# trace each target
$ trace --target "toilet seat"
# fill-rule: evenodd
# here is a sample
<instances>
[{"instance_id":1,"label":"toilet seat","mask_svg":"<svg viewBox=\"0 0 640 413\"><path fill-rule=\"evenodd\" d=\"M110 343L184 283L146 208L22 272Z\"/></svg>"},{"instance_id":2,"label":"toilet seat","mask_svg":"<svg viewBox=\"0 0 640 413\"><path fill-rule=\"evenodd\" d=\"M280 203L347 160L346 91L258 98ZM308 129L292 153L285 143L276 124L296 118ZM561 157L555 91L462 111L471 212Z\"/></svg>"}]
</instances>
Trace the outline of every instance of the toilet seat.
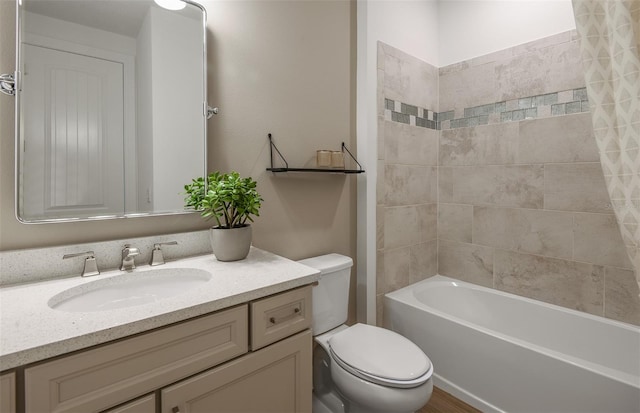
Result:
<instances>
[{"instance_id":1,"label":"toilet seat","mask_svg":"<svg viewBox=\"0 0 640 413\"><path fill-rule=\"evenodd\" d=\"M384 386L398 388L410 388L419 386L426 382L431 376L433 369L431 362L419 347L404 337L392 331L377 327L363 324L356 324L332 336L328 341L331 358L342 368L352 374L366 381Z\"/></svg>"}]
</instances>

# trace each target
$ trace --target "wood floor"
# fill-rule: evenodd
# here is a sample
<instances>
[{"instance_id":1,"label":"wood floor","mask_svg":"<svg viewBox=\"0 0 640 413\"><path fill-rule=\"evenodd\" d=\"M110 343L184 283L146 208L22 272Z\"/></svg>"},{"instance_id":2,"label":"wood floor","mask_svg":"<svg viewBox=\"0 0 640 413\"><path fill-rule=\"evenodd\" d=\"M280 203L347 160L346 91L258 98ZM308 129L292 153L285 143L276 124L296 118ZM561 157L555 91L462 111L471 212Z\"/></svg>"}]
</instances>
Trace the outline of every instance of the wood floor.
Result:
<instances>
[{"instance_id":1,"label":"wood floor","mask_svg":"<svg viewBox=\"0 0 640 413\"><path fill-rule=\"evenodd\" d=\"M428 403L416 413L480 413L482 412L438 388L434 386L432 395Z\"/></svg>"}]
</instances>

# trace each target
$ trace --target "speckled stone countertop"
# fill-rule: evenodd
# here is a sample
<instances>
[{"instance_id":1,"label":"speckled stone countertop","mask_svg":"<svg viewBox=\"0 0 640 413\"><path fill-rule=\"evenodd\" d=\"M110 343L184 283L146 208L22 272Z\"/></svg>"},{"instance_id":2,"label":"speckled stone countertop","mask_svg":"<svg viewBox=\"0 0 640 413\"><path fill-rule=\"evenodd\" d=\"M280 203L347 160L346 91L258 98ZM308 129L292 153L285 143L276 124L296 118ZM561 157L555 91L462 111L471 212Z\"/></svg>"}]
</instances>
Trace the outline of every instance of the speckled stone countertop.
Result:
<instances>
[{"instance_id":1,"label":"speckled stone countertop","mask_svg":"<svg viewBox=\"0 0 640 413\"><path fill-rule=\"evenodd\" d=\"M76 277L9 286L0 288L0 371L6 370L138 333L215 311L311 283L319 278L318 271L282 257L252 247L247 259L234 262L218 262L212 254L169 262L159 267L139 266L134 272L140 272L152 269L193 268L207 270L213 277L203 285L155 302L126 308L92 312L67 312L50 308L48 302L55 295L70 288L124 274L120 271L106 272L94 277Z\"/></svg>"}]
</instances>

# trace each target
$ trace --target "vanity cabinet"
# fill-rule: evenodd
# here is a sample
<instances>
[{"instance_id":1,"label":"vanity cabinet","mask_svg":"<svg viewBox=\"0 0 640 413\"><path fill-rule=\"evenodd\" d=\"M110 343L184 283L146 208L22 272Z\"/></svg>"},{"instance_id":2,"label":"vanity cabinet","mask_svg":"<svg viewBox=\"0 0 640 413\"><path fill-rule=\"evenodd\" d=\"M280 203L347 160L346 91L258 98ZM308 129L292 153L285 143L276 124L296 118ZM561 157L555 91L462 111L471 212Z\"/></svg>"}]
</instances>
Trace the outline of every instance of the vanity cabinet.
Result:
<instances>
[{"instance_id":1,"label":"vanity cabinet","mask_svg":"<svg viewBox=\"0 0 640 413\"><path fill-rule=\"evenodd\" d=\"M206 315L90 349L81 351L28 367L24 371L25 413L61 412L155 413L159 405L162 412L195 411L220 412L243 411L252 411L311 412L311 286L306 286ZM163 396L159 399L151 393L158 391ZM194 403L199 407L187 408Z\"/></svg>"},{"instance_id":2,"label":"vanity cabinet","mask_svg":"<svg viewBox=\"0 0 640 413\"><path fill-rule=\"evenodd\" d=\"M16 413L16 380L15 373L8 373L0 376L0 412L5 413Z\"/></svg>"}]
</instances>

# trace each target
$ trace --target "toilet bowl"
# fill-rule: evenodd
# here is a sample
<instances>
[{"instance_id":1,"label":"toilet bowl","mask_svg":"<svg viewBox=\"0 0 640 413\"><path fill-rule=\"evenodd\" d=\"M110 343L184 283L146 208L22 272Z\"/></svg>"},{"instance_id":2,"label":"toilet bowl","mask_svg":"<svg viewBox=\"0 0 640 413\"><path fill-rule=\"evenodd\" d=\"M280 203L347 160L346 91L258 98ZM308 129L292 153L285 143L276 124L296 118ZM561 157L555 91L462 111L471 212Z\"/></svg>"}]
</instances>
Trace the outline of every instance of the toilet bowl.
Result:
<instances>
[{"instance_id":1,"label":"toilet bowl","mask_svg":"<svg viewBox=\"0 0 640 413\"><path fill-rule=\"evenodd\" d=\"M346 326L349 282L352 259L335 253L300 261L301 263L320 270L322 274L318 284L313 289L313 323L312 328L316 345L314 349L313 382L313 413L405 413L414 412L426 404L430 397L433 389L432 379L433 367L429 359L418 346L399 334L382 328L363 324Z\"/></svg>"},{"instance_id":2,"label":"toilet bowl","mask_svg":"<svg viewBox=\"0 0 640 413\"><path fill-rule=\"evenodd\" d=\"M329 365L324 374L329 374L335 391L339 392L344 404L343 412L391 413L414 412L426 404L432 393L432 377L433 367L430 361L416 345L398 334L388 330L363 324L356 324L350 327L344 325L314 338L319 347L315 350L324 352L329 360ZM315 403L323 403L325 398L321 391L317 391L315 397L319 399ZM337 411L329 409L333 413ZM325 367L314 365L319 368Z\"/></svg>"}]
</instances>

